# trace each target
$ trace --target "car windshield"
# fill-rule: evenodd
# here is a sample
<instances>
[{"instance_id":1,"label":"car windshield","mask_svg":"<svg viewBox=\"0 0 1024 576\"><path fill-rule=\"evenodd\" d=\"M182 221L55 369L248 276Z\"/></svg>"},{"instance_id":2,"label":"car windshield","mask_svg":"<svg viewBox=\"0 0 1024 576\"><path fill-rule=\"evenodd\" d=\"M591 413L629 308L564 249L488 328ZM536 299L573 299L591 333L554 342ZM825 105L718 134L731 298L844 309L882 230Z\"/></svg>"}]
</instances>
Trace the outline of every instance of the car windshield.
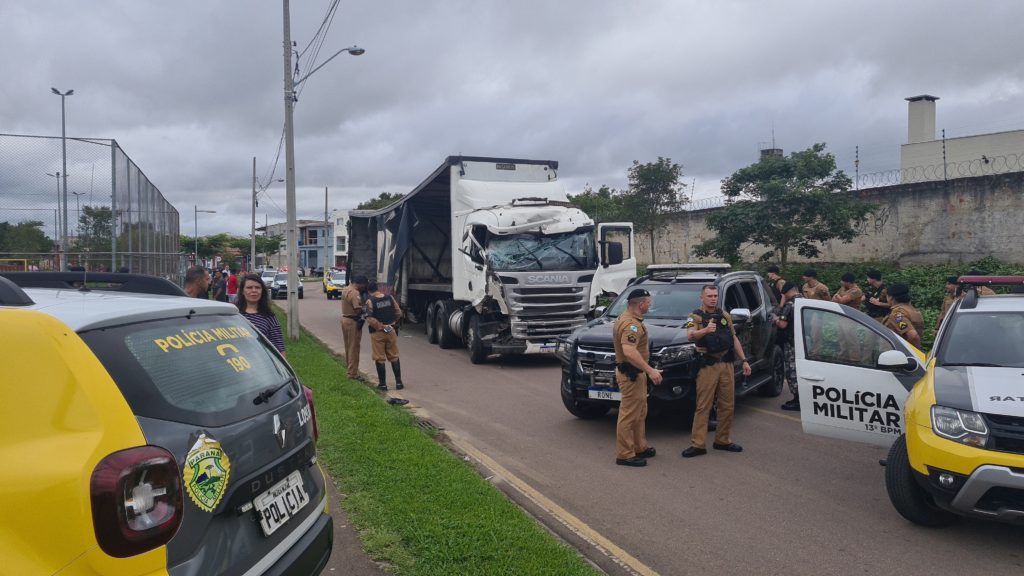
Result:
<instances>
[{"instance_id":1,"label":"car windshield","mask_svg":"<svg viewBox=\"0 0 1024 576\"><path fill-rule=\"evenodd\" d=\"M288 274L286 273L281 273L276 275L275 280L275 281L282 282L286 282L288 278Z\"/></svg>"},{"instance_id":2,"label":"car windshield","mask_svg":"<svg viewBox=\"0 0 1024 576\"><path fill-rule=\"evenodd\" d=\"M984 366L1024 368L1024 312L997 312L991 313L971 312L956 315L944 333L936 355L937 364L941 366Z\"/></svg>"},{"instance_id":3,"label":"car windshield","mask_svg":"<svg viewBox=\"0 0 1024 576\"><path fill-rule=\"evenodd\" d=\"M340 282L344 282L346 278L346 273L342 272L336 272L331 275L331 280L333 281Z\"/></svg>"},{"instance_id":4,"label":"car windshield","mask_svg":"<svg viewBox=\"0 0 1024 576\"><path fill-rule=\"evenodd\" d=\"M642 286L652 294L652 304L645 318L673 319L685 319L692 311L700 306L700 292L703 284L692 283L682 284L674 284L646 283ZM632 287L626 289L610 307L607 314L612 317L617 317L626 309L628 302L627 297Z\"/></svg>"},{"instance_id":5,"label":"car windshield","mask_svg":"<svg viewBox=\"0 0 1024 576\"><path fill-rule=\"evenodd\" d=\"M489 264L495 271L525 271L548 270L558 271L591 270L597 267L597 258L592 227L587 227L568 233L543 235L532 233L492 236L488 242L487 250Z\"/></svg>"},{"instance_id":6,"label":"car windshield","mask_svg":"<svg viewBox=\"0 0 1024 576\"><path fill-rule=\"evenodd\" d=\"M262 277L265 278L271 278L276 277L277 273L273 271L266 271L262 273Z\"/></svg>"}]
</instances>

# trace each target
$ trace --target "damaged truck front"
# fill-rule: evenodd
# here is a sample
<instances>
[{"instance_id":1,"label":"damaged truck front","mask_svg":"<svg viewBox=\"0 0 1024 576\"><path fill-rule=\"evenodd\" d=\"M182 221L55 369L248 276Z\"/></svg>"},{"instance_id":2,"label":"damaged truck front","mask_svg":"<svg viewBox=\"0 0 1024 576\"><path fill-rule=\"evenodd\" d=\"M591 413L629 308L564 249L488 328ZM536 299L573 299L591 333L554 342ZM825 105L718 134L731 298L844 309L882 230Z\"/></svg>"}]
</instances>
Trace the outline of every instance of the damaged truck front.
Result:
<instances>
[{"instance_id":1,"label":"damaged truck front","mask_svg":"<svg viewBox=\"0 0 1024 576\"><path fill-rule=\"evenodd\" d=\"M348 279L363 275L376 280L401 301L411 320L424 323L429 341L445 348L466 346L474 363L482 363L489 355L553 352L559 339L585 323L600 295L618 294L636 274L631 223L596 223L582 211L567 202L566 190L557 177L557 161L452 156L399 202L380 210L350 212Z\"/></svg>"}]
</instances>

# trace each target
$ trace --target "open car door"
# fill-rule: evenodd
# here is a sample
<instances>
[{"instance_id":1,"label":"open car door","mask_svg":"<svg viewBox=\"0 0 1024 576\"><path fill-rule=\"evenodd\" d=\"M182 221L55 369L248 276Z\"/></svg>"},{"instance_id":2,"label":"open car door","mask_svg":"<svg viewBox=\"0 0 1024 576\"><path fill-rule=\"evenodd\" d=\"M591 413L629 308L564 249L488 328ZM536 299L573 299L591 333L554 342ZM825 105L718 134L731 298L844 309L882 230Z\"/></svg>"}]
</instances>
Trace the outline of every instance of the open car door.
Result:
<instances>
[{"instance_id":1,"label":"open car door","mask_svg":"<svg viewBox=\"0 0 1024 576\"><path fill-rule=\"evenodd\" d=\"M924 355L890 330L865 314L844 305L826 301L798 298L795 302L795 357L803 429L807 433L874 444L888 447L904 432L904 403L914 385L925 376Z\"/></svg>"},{"instance_id":2,"label":"open car door","mask_svg":"<svg viewBox=\"0 0 1024 576\"><path fill-rule=\"evenodd\" d=\"M597 297L602 293L619 294L636 275L637 269L636 260L634 252L634 236L632 223L626 222L598 223L596 231L599 262L595 275L593 286L598 289L591 289L591 308L595 307Z\"/></svg>"}]
</instances>

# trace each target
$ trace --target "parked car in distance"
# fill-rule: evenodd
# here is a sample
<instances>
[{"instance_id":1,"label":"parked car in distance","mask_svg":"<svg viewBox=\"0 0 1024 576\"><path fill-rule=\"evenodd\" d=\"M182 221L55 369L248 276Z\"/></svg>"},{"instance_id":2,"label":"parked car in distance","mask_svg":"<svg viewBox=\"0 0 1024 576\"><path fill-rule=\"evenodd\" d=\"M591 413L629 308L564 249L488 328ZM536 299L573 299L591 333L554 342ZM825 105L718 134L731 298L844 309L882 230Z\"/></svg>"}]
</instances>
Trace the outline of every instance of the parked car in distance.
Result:
<instances>
[{"instance_id":1,"label":"parked car in distance","mask_svg":"<svg viewBox=\"0 0 1024 576\"><path fill-rule=\"evenodd\" d=\"M267 288L270 288L274 280L278 274L278 271L273 269L266 269L261 274L261 279L264 283Z\"/></svg>"},{"instance_id":2,"label":"parked car in distance","mask_svg":"<svg viewBox=\"0 0 1024 576\"><path fill-rule=\"evenodd\" d=\"M288 272L279 272L276 275L270 286L272 299L283 298L287 298L287 290ZM303 286L301 282L297 286L298 298L303 300Z\"/></svg>"},{"instance_id":3,"label":"parked car in distance","mask_svg":"<svg viewBox=\"0 0 1024 576\"><path fill-rule=\"evenodd\" d=\"M347 274L345 271L331 271L330 274L324 276L323 280L324 292L328 299L333 299L340 298L342 289L344 288L346 282Z\"/></svg>"}]
</instances>

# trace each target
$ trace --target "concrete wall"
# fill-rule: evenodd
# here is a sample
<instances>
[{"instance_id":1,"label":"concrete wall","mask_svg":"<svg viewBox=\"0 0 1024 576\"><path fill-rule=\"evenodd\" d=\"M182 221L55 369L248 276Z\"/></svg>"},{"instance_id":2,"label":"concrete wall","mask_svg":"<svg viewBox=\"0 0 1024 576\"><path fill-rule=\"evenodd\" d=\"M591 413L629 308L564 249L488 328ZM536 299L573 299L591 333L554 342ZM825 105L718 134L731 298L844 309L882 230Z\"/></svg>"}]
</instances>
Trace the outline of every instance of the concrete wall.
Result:
<instances>
[{"instance_id":1,"label":"concrete wall","mask_svg":"<svg viewBox=\"0 0 1024 576\"><path fill-rule=\"evenodd\" d=\"M849 244L833 241L823 246L820 261L841 262L896 261L902 264L921 263L939 264L965 262L988 256L1009 262L1024 262L1024 172L882 187L851 192L879 207L861 229L861 235ZM692 256L692 247L714 235L705 226L705 218L719 208L682 213L672 218L666 226L656 232L655 254L657 263L701 262ZM651 263L650 242L646 233L636 237L637 258L640 263ZM768 248L755 245L743 251L745 261L756 261ZM788 255L791 262L806 261L793 252Z\"/></svg>"},{"instance_id":2,"label":"concrete wall","mask_svg":"<svg viewBox=\"0 0 1024 576\"><path fill-rule=\"evenodd\" d=\"M1021 164L1024 153L1024 130L1020 130L966 137L950 138L945 141L948 179L999 172L1003 173L1024 168ZM901 145L901 167L903 182L916 182L943 179L943 140L931 140L923 142ZM922 167L936 167L924 171ZM985 163L983 156L990 161Z\"/></svg>"}]
</instances>

